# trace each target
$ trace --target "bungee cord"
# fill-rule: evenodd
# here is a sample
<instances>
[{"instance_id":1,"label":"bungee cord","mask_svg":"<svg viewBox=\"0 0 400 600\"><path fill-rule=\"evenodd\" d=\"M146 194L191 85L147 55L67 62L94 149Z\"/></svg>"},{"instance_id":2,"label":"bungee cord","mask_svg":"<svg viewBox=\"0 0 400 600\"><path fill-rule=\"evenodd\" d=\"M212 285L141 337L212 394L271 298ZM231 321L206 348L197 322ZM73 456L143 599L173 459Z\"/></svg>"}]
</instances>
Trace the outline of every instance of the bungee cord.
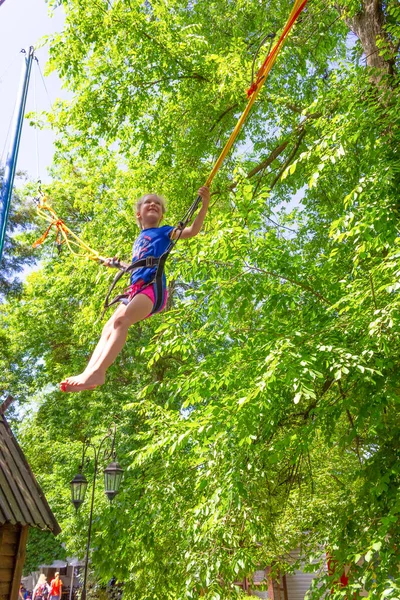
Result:
<instances>
[{"instance_id":1,"label":"bungee cord","mask_svg":"<svg viewBox=\"0 0 400 600\"><path fill-rule=\"evenodd\" d=\"M256 75L256 79L247 91L247 95L249 99L247 104L235 127L220 154L215 164L206 181L205 185L209 187L220 168L224 160L228 154L241 130L256 99L263 85L277 58L278 54L282 47L290 31L306 4L308 0L295 0L294 5L290 14L287 22L280 36L258 71Z\"/></svg>"},{"instance_id":2,"label":"bungee cord","mask_svg":"<svg viewBox=\"0 0 400 600\"><path fill-rule=\"evenodd\" d=\"M103 263L106 259L88 245L68 227L62 219L60 219L54 210L50 205L46 196L40 191L39 196L34 199L36 206L37 214L43 219L49 223L49 225L43 235L33 243L33 247L35 248L44 242L53 228L56 230L56 243L60 249L62 244L65 244L70 252L77 257L85 257ZM80 249L80 252L74 249Z\"/></svg>"},{"instance_id":3,"label":"bungee cord","mask_svg":"<svg viewBox=\"0 0 400 600\"><path fill-rule=\"evenodd\" d=\"M259 53L262 47L269 38L270 42L269 48L267 54L268 55L270 54L274 38L277 37L275 33L271 32L263 37L261 41L258 45L253 58L251 73L251 78L250 87L254 86L253 85L255 74L255 64Z\"/></svg>"}]
</instances>

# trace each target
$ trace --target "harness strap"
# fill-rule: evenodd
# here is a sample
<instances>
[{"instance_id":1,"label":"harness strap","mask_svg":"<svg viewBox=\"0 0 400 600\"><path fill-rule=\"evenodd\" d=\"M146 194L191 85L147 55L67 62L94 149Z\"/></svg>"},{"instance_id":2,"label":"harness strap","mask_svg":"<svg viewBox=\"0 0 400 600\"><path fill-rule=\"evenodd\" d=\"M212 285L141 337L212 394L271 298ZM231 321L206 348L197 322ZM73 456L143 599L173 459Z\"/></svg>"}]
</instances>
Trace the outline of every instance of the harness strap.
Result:
<instances>
[{"instance_id":1,"label":"harness strap","mask_svg":"<svg viewBox=\"0 0 400 600\"><path fill-rule=\"evenodd\" d=\"M153 314L159 311L163 303L164 296L163 291L163 282L162 280L165 263L167 259L170 252L175 244L171 243L165 252L160 256L156 273L154 280L156 287L156 299L155 303L153 307L152 314Z\"/></svg>"},{"instance_id":2,"label":"harness strap","mask_svg":"<svg viewBox=\"0 0 400 600\"><path fill-rule=\"evenodd\" d=\"M150 268L159 264L160 258L150 256L136 261L118 271L111 284L104 302L103 315L107 308L108 308L117 302L126 295L121 294L109 302L110 296L116 285L123 275L132 271L137 268L146 267Z\"/></svg>"}]
</instances>

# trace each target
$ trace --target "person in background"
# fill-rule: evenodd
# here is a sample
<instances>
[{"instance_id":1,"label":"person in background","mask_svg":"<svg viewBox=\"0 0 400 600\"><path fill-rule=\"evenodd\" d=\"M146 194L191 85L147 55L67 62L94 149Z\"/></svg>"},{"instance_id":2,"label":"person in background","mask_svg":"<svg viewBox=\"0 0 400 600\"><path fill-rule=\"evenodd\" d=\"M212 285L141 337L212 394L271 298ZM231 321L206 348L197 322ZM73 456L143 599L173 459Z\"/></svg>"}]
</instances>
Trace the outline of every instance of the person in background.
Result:
<instances>
[{"instance_id":1,"label":"person in background","mask_svg":"<svg viewBox=\"0 0 400 600\"><path fill-rule=\"evenodd\" d=\"M55 575L54 579L51 580L50 585L50 592L49 597L53 600L60 600L62 595L62 586L63 584L58 572L56 572Z\"/></svg>"},{"instance_id":2,"label":"person in background","mask_svg":"<svg viewBox=\"0 0 400 600\"><path fill-rule=\"evenodd\" d=\"M48 585L46 576L43 574L41 574L37 583L33 591L33 593L32 600L45 600L48 596L48 594L50 590L50 586Z\"/></svg>"},{"instance_id":3,"label":"person in background","mask_svg":"<svg viewBox=\"0 0 400 600\"><path fill-rule=\"evenodd\" d=\"M24 594L25 590L22 584L20 584L19 591L19 599L24 600Z\"/></svg>"}]
</instances>

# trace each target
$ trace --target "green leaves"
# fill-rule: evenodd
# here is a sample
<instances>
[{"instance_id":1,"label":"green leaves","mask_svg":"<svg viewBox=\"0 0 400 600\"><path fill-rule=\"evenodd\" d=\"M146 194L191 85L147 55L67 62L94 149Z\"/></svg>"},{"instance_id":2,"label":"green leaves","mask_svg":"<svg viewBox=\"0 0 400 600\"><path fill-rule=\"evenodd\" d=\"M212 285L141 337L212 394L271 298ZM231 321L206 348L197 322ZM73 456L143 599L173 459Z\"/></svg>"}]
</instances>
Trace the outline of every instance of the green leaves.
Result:
<instances>
[{"instance_id":1,"label":"green leaves","mask_svg":"<svg viewBox=\"0 0 400 600\"><path fill-rule=\"evenodd\" d=\"M298 547L306 564L316 557L325 574L325 550L333 555L337 573L320 576L309 597L318 598L334 589L333 597L351 596L365 589L371 597L396 598L399 497L399 337L398 82L395 75L378 89L347 45L347 28L330 2L311 3L291 36L249 118L238 145L215 180L210 211L201 235L178 244L167 265L170 298L168 310L133 327L123 351L109 370L105 387L83 394L60 395L56 384L62 377L82 371L101 331L100 309L112 272L66 254L51 257L51 245L42 249L40 270L28 277L20 302L11 299L1 307L6 384L27 412L18 432L22 443L61 523L68 554L83 555L86 506L76 521L68 505L68 483L79 464L82 439L99 435L113 422L118 423L117 454L126 474L113 510L107 507L99 482L96 492L92 564L96 577L106 582L112 575L125 582L126 594L139 599L232 598L242 594L234 582L250 576L261 564L287 573L296 567L286 557ZM262 32L277 31L286 18L292 3L279 2L270 10L258 2L102 2L74 1L66 3L66 29L51 45L52 64L75 94L72 101L58 106L49 118L59 133L52 182L47 191L65 221L103 255L129 257L136 232L134 199L149 189L168 197L168 224L179 220L206 176L244 106L253 57ZM385 26L395 36L396 8L388 2ZM361 3L343 2L343 19L359 13ZM350 566L348 589L336 587L338 576Z\"/></svg>"}]
</instances>

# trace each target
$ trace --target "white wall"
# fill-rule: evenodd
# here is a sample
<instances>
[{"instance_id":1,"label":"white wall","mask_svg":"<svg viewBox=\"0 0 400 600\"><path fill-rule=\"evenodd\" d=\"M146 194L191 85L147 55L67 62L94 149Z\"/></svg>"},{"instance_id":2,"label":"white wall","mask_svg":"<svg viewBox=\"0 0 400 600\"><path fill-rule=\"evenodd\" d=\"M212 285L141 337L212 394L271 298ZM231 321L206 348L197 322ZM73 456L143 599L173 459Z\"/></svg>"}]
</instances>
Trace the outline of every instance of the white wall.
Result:
<instances>
[{"instance_id":1,"label":"white wall","mask_svg":"<svg viewBox=\"0 0 400 600\"><path fill-rule=\"evenodd\" d=\"M317 572L309 573L305 573L301 570L297 570L292 574L287 574L286 577L288 596L288 600L304 600L305 595L309 588L313 579L317 576ZM290 553L293 560L293 562L298 560L300 556L300 552L301 551L297 550Z\"/></svg>"}]
</instances>

